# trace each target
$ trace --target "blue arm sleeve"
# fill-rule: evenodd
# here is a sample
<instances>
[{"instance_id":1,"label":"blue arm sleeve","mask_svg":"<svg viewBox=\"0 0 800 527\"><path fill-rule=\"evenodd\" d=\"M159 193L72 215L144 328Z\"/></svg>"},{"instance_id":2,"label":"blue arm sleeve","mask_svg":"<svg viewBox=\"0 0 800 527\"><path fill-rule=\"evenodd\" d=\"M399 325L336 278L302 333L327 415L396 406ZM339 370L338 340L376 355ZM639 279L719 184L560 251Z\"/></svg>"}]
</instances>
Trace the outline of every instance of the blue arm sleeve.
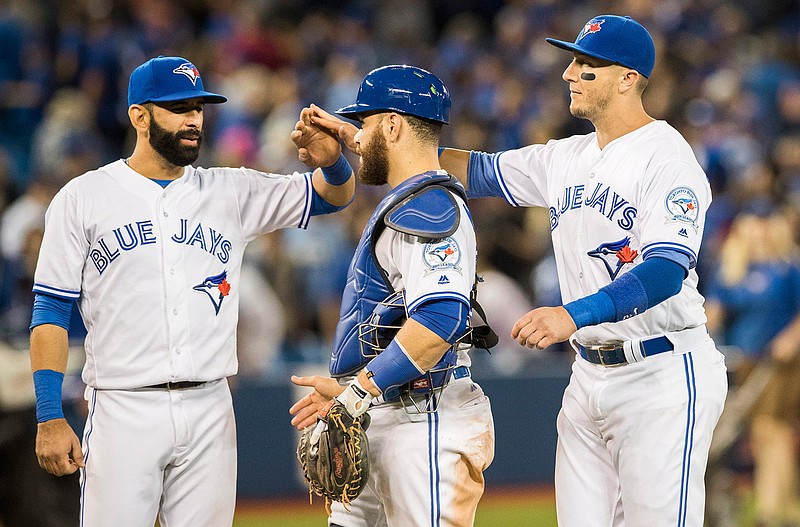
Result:
<instances>
[{"instance_id":1,"label":"blue arm sleeve","mask_svg":"<svg viewBox=\"0 0 800 527\"><path fill-rule=\"evenodd\" d=\"M490 154L482 152L471 151L469 159L467 175L468 177L468 198L493 197L503 197L502 189L500 188L495 171L494 164L498 154Z\"/></svg>"},{"instance_id":2,"label":"blue arm sleeve","mask_svg":"<svg viewBox=\"0 0 800 527\"><path fill-rule=\"evenodd\" d=\"M455 343L464 333L467 328L469 309L464 303L454 299L435 299L424 303L417 307L410 317L426 327L451 344Z\"/></svg>"},{"instance_id":3,"label":"blue arm sleeve","mask_svg":"<svg viewBox=\"0 0 800 527\"><path fill-rule=\"evenodd\" d=\"M342 206L336 206L328 202L317 193L316 189L311 185L312 197L310 216L313 216L327 214L342 210L348 206L353 200L355 196L352 197L348 203Z\"/></svg>"},{"instance_id":4,"label":"blue arm sleeve","mask_svg":"<svg viewBox=\"0 0 800 527\"><path fill-rule=\"evenodd\" d=\"M596 293L569 303L564 306L579 328L606 322L617 322L639 314L673 296L680 291L687 269L672 259L651 256L628 272L620 276L610 284L602 288Z\"/></svg>"},{"instance_id":5,"label":"blue arm sleeve","mask_svg":"<svg viewBox=\"0 0 800 527\"><path fill-rule=\"evenodd\" d=\"M69 331L70 327L70 322L74 300L67 300L44 294L37 293L34 299L34 303L32 313L31 330L38 325L47 324L53 324L63 328Z\"/></svg>"}]
</instances>

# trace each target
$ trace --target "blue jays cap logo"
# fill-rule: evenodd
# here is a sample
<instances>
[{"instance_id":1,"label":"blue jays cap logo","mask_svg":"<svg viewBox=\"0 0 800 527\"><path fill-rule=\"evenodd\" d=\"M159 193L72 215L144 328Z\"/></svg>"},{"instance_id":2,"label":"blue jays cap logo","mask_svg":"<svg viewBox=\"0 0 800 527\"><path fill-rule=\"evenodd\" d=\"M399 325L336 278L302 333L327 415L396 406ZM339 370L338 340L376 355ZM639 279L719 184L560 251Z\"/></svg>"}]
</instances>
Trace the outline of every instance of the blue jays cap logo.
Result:
<instances>
[{"instance_id":1,"label":"blue jays cap logo","mask_svg":"<svg viewBox=\"0 0 800 527\"><path fill-rule=\"evenodd\" d=\"M698 198L692 189L688 187L678 187L668 192L665 202L665 206L668 212L667 222L677 222L686 223L692 226L697 233L698 227L697 222L700 211Z\"/></svg>"},{"instance_id":2,"label":"blue jays cap logo","mask_svg":"<svg viewBox=\"0 0 800 527\"><path fill-rule=\"evenodd\" d=\"M206 294L213 304L215 311L215 315L218 315L223 300L230 294L231 286L227 279L227 273L224 269L223 273L207 277L199 284L194 286L193 290Z\"/></svg>"},{"instance_id":3,"label":"blue jays cap logo","mask_svg":"<svg viewBox=\"0 0 800 527\"><path fill-rule=\"evenodd\" d=\"M173 70L173 73L177 74L181 74L185 76L190 79L193 85L196 85L197 80L200 76L198 69L192 64L188 62L182 64Z\"/></svg>"},{"instance_id":4,"label":"blue jays cap logo","mask_svg":"<svg viewBox=\"0 0 800 527\"><path fill-rule=\"evenodd\" d=\"M429 271L425 274L449 268L461 272L459 265L461 258L461 252L458 244L451 236L443 239L434 241L426 244L423 251L423 256L424 262Z\"/></svg>"},{"instance_id":5,"label":"blue jays cap logo","mask_svg":"<svg viewBox=\"0 0 800 527\"><path fill-rule=\"evenodd\" d=\"M633 263L638 255L638 251L630 247L630 237L626 237L622 239L614 242L603 243L594 250L587 252L588 256L598 259L602 261L612 281L617 277L620 271L625 264Z\"/></svg>"},{"instance_id":6,"label":"blue jays cap logo","mask_svg":"<svg viewBox=\"0 0 800 527\"><path fill-rule=\"evenodd\" d=\"M593 19L586 23L582 30L576 39L576 42L580 40L588 34L598 33L602 28L602 24L606 21L603 19Z\"/></svg>"}]
</instances>

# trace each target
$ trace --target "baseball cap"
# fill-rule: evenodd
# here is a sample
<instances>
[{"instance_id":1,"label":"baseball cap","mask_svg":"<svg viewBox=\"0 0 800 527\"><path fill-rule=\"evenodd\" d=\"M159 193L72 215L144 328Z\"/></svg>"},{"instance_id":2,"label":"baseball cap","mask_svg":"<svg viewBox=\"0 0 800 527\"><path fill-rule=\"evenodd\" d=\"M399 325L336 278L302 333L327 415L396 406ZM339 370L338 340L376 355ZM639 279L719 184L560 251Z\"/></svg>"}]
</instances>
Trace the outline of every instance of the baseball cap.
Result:
<instances>
[{"instance_id":1,"label":"baseball cap","mask_svg":"<svg viewBox=\"0 0 800 527\"><path fill-rule=\"evenodd\" d=\"M201 98L208 103L221 103L226 102L227 98L221 95L205 91L198 69L189 61L181 57L158 56L145 62L134 70L131 75L128 87L128 105L182 100L194 98Z\"/></svg>"},{"instance_id":2,"label":"baseball cap","mask_svg":"<svg viewBox=\"0 0 800 527\"><path fill-rule=\"evenodd\" d=\"M574 43L546 37L547 42L560 48L580 53L619 64L637 71L646 77L650 77L655 61L655 47L650 33L640 24L629 16L605 15L600 15L589 20L577 36Z\"/></svg>"}]
</instances>

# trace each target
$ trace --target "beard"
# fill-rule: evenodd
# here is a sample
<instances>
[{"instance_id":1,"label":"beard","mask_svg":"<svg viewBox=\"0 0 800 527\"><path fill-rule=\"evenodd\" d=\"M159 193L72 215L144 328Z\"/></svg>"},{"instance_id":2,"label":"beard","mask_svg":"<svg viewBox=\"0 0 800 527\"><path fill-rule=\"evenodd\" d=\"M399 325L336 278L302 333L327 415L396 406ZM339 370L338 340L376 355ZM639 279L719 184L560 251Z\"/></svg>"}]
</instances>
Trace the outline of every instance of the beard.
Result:
<instances>
[{"instance_id":1,"label":"beard","mask_svg":"<svg viewBox=\"0 0 800 527\"><path fill-rule=\"evenodd\" d=\"M377 129L369 143L364 146L361 150L361 163L357 173L357 177L360 182L367 185L378 186L385 185L388 181L388 175L389 167L388 152L386 140L381 129Z\"/></svg>"},{"instance_id":2,"label":"beard","mask_svg":"<svg viewBox=\"0 0 800 527\"><path fill-rule=\"evenodd\" d=\"M155 151L171 164L180 167L189 165L193 163L197 160L202 142L203 134L201 130L188 130L172 133L163 128L156 123L155 119L151 113L149 133L149 142ZM188 146L181 144L181 139L197 139L197 146Z\"/></svg>"}]
</instances>

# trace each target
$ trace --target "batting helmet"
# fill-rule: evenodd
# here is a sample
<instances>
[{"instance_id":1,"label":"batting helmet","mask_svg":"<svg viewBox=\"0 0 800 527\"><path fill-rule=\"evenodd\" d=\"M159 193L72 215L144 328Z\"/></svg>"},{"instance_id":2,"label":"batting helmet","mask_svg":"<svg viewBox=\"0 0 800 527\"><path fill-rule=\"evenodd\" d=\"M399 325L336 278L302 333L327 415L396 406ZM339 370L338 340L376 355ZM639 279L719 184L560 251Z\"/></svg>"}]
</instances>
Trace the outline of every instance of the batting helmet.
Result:
<instances>
[{"instance_id":1,"label":"batting helmet","mask_svg":"<svg viewBox=\"0 0 800 527\"><path fill-rule=\"evenodd\" d=\"M378 111L393 111L445 124L449 124L449 112L451 105L451 100L447 89L439 78L427 71L417 67L405 65L390 65L375 69L365 76L360 86L355 103L339 109L336 113L345 117L355 119L367 112Z\"/></svg>"}]
</instances>

